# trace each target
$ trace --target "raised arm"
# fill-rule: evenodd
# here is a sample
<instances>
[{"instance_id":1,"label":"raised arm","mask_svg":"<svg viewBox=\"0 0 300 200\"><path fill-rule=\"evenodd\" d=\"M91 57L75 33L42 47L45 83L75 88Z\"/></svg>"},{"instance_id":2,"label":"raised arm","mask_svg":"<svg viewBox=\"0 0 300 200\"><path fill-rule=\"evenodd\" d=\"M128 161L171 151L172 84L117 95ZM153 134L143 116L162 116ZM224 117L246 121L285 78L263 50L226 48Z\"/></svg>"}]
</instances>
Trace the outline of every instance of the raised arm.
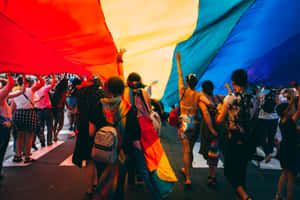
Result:
<instances>
[{"instance_id":1,"label":"raised arm","mask_svg":"<svg viewBox=\"0 0 300 200\"><path fill-rule=\"evenodd\" d=\"M178 51L176 55L177 66L179 82L179 89L180 99L183 96L185 88L184 83L183 75L182 73L182 69L180 61L181 59L181 55L179 51Z\"/></svg>"},{"instance_id":2,"label":"raised arm","mask_svg":"<svg viewBox=\"0 0 300 200\"><path fill-rule=\"evenodd\" d=\"M39 75L36 77L38 78L38 82L36 82L32 88L32 91L35 92L41 88L45 85L45 80Z\"/></svg>"},{"instance_id":3,"label":"raised arm","mask_svg":"<svg viewBox=\"0 0 300 200\"><path fill-rule=\"evenodd\" d=\"M50 87L50 90L54 88L56 84L56 79L54 74L50 75L52 76L52 83Z\"/></svg>"},{"instance_id":4,"label":"raised arm","mask_svg":"<svg viewBox=\"0 0 300 200\"><path fill-rule=\"evenodd\" d=\"M224 86L227 88L228 92L228 94L232 94L233 92L229 84L227 82Z\"/></svg>"},{"instance_id":5,"label":"raised arm","mask_svg":"<svg viewBox=\"0 0 300 200\"><path fill-rule=\"evenodd\" d=\"M212 120L206 105L202 102L201 103L200 101L199 106L201 110L205 121L211 133L215 136L219 135L218 134L214 128L213 127Z\"/></svg>"},{"instance_id":6,"label":"raised arm","mask_svg":"<svg viewBox=\"0 0 300 200\"><path fill-rule=\"evenodd\" d=\"M21 89L15 92L9 93L9 94L8 98L14 98L24 93L26 88L25 83L26 79L25 81L25 74L23 74L23 84Z\"/></svg>"},{"instance_id":7,"label":"raised arm","mask_svg":"<svg viewBox=\"0 0 300 200\"><path fill-rule=\"evenodd\" d=\"M300 115L300 86L297 86L296 88L298 92L299 96L298 97L298 104L296 113L293 115L292 119L296 122L298 119L299 121Z\"/></svg>"},{"instance_id":8,"label":"raised arm","mask_svg":"<svg viewBox=\"0 0 300 200\"><path fill-rule=\"evenodd\" d=\"M7 73L8 77L7 83L0 91L0 100L1 102L5 100L8 96L10 91L13 89L14 85L14 79L12 78L10 73Z\"/></svg>"},{"instance_id":9,"label":"raised arm","mask_svg":"<svg viewBox=\"0 0 300 200\"><path fill-rule=\"evenodd\" d=\"M117 67L119 75L119 76L124 77L123 62L123 56L125 52L126 54L126 49L122 48L117 52Z\"/></svg>"}]
</instances>

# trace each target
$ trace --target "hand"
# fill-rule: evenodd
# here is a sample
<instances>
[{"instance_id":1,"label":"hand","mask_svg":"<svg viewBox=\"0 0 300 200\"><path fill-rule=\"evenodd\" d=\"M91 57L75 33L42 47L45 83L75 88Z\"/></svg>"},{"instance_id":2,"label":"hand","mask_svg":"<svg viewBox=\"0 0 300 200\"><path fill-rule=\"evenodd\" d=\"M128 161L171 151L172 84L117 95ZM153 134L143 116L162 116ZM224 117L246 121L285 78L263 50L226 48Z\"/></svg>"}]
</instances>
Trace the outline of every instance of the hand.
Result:
<instances>
[{"instance_id":1,"label":"hand","mask_svg":"<svg viewBox=\"0 0 300 200\"><path fill-rule=\"evenodd\" d=\"M176 54L176 58L179 62L181 59L181 54L179 50Z\"/></svg>"},{"instance_id":2,"label":"hand","mask_svg":"<svg viewBox=\"0 0 300 200\"><path fill-rule=\"evenodd\" d=\"M214 130L210 132L213 134L211 135L218 136L218 133Z\"/></svg>"},{"instance_id":3,"label":"hand","mask_svg":"<svg viewBox=\"0 0 300 200\"><path fill-rule=\"evenodd\" d=\"M126 49L124 48L122 48L118 51L117 56L118 54L118 58L122 58L124 53L126 53Z\"/></svg>"},{"instance_id":4,"label":"hand","mask_svg":"<svg viewBox=\"0 0 300 200\"><path fill-rule=\"evenodd\" d=\"M11 121L6 121L2 123L4 127L9 128L13 125L12 124Z\"/></svg>"},{"instance_id":5,"label":"hand","mask_svg":"<svg viewBox=\"0 0 300 200\"><path fill-rule=\"evenodd\" d=\"M10 72L7 73L8 82L12 85L14 85L14 79L12 77Z\"/></svg>"},{"instance_id":6,"label":"hand","mask_svg":"<svg viewBox=\"0 0 300 200\"><path fill-rule=\"evenodd\" d=\"M229 87L230 89L230 87L229 83L227 83L223 86L226 87L228 89Z\"/></svg>"},{"instance_id":7,"label":"hand","mask_svg":"<svg viewBox=\"0 0 300 200\"><path fill-rule=\"evenodd\" d=\"M151 82L150 86L152 86L158 83L158 80Z\"/></svg>"}]
</instances>

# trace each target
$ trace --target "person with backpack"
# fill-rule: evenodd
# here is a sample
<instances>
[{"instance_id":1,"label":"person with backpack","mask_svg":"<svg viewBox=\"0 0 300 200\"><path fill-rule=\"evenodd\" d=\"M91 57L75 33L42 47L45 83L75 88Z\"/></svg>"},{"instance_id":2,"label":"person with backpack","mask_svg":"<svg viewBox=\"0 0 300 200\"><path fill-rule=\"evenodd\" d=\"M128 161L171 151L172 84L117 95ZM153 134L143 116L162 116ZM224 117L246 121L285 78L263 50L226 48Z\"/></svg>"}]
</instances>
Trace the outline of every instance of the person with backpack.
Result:
<instances>
[{"instance_id":1,"label":"person with backpack","mask_svg":"<svg viewBox=\"0 0 300 200\"><path fill-rule=\"evenodd\" d=\"M216 118L216 123L220 124L224 121L227 129L226 141L224 151L224 174L236 192L236 199L240 200L251 200L246 191L246 176L248 160L250 159L251 148L250 143L251 140L250 135L250 131L251 121L255 114L257 107L254 100L253 96L249 95L246 91L247 82L248 76L246 71L242 69L234 71L231 77L232 84L235 92L225 97L222 107Z\"/></svg>"},{"instance_id":2,"label":"person with backpack","mask_svg":"<svg viewBox=\"0 0 300 200\"><path fill-rule=\"evenodd\" d=\"M104 93L102 87L102 81L98 78L94 78L94 75L92 79L85 80L82 76L80 83L82 84L76 85L73 89L72 97L76 98L76 106L78 110L78 114L77 125L78 134L76 137L76 142L74 151L72 161L75 165L81 168L83 164L83 161L86 161L86 171L85 169L86 177L87 191L85 194L89 200L92 198L98 183L97 172L96 168L95 163L91 156L92 149L94 142L94 138L89 136L89 124L90 118L94 116L94 112L98 109L97 105L99 104L101 98L104 98ZM105 121L101 114L96 120Z\"/></svg>"},{"instance_id":3,"label":"person with backpack","mask_svg":"<svg viewBox=\"0 0 300 200\"><path fill-rule=\"evenodd\" d=\"M258 96L259 97L260 107L258 118L256 132L257 130L258 142L259 140L258 145L261 145L265 154L265 158L266 158L272 153L275 146L275 136L277 129L279 116L277 114L275 108L277 104L276 101L277 92L273 90L266 91L263 87Z\"/></svg>"},{"instance_id":4,"label":"person with backpack","mask_svg":"<svg viewBox=\"0 0 300 200\"><path fill-rule=\"evenodd\" d=\"M104 83L105 97L100 99L93 109L93 111L89 117L89 134L93 141L93 147L91 151L91 156L96 164L99 181L97 188L95 192L94 199L108 199L120 200L124 199L124 189L126 170L126 155L132 150L133 145L141 138L139 124L136 115L136 111L129 103L122 99L125 86L123 80L119 77L111 77Z\"/></svg>"},{"instance_id":5,"label":"person with backpack","mask_svg":"<svg viewBox=\"0 0 300 200\"><path fill-rule=\"evenodd\" d=\"M131 160L136 171L138 175L140 175L148 189L151 193L153 199L159 199L167 196L171 192L175 182L177 182L177 179L173 170L170 164L162 146L152 118L151 119L152 112L151 99L149 93L144 89L144 85L141 77L138 73L133 72L128 75L127 81L129 97L131 105L137 110L137 116L139 123L141 131L141 136L140 140L134 143L134 152L132 157L131 155ZM162 159L164 162L162 163Z\"/></svg>"},{"instance_id":6,"label":"person with backpack","mask_svg":"<svg viewBox=\"0 0 300 200\"><path fill-rule=\"evenodd\" d=\"M199 106L201 101L208 105L212 105L203 94L194 90L198 82L198 80L195 74L191 74L186 77L187 90L185 87L183 75L180 61L181 57L180 52L177 52L176 57L179 80L180 110L180 124L178 130L178 136L181 141L183 149L183 160L184 168L181 169L181 171L185 177L185 187L190 190L191 186L191 170L193 159L193 148L196 141L199 135L201 116L199 115L200 111Z\"/></svg>"}]
</instances>

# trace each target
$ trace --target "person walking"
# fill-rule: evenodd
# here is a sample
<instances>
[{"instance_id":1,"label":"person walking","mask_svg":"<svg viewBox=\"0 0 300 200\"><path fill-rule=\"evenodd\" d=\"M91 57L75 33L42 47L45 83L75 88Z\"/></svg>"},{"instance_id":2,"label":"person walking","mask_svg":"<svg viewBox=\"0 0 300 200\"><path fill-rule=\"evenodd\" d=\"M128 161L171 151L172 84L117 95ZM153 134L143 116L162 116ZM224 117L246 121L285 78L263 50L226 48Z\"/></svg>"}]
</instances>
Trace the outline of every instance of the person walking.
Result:
<instances>
[{"instance_id":1,"label":"person walking","mask_svg":"<svg viewBox=\"0 0 300 200\"><path fill-rule=\"evenodd\" d=\"M191 188L191 170L193 158L193 148L196 141L199 135L201 117L199 114L199 109L201 101L208 105L212 105L207 99L207 98L199 92L195 91L195 88L198 82L198 80L195 74L191 74L186 77L186 81L187 89L185 88L183 75L180 61L181 57L180 52L177 52L176 56L177 66L179 78L179 93L181 101L180 102L180 126L178 130L178 134L182 144L183 150L183 160L184 166L181 170L185 177L185 183L184 183L187 188Z\"/></svg>"},{"instance_id":2,"label":"person walking","mask_svg":"<svg viewBox=\"0 0 300 200\"><path fill-rule=\"evenodd\" d=\"M246 176L248 160L250 159L250 140L249 136L250 124L256 112L257 106L253 97L246 92L246 89L248 76L246 71L242 69L234 71L231 77L231 81L235 92L225 97L222 108L217 116L216 121L217 124L225 123L227 129L227 133L225 146L224 151L224 172L225 176L236 192L236 199L249 200L251 199L246 191Z\"/></svg>"}]
</instances>

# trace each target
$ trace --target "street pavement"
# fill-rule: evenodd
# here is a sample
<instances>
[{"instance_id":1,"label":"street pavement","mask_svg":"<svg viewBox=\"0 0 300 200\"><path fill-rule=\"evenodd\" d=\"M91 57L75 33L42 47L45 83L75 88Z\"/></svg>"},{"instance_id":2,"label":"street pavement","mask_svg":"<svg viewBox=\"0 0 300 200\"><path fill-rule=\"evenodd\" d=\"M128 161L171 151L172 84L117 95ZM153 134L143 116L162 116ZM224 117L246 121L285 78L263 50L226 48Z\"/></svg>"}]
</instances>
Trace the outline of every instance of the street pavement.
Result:
<instances>
[{"instance_id":1,"label":"street pavement","mask_svg":"<svg viewBox=\"0 0 300 200\"><path fill-rule=\"evenodd\" d=\"M11 161L13 155L12 142L11 142L5 157L4 179L0 183L0 200L51 200L55 199L62 200L82 200L86 199L85 194L86 190L85 177L85 168L79 168L71 163L76 137L69 137L68 123L66 123L58 142L49 147L43 148L33 153L33 157L37 158L37 161L28 165L21 164L18 166L14 165ZM212 190L206 186L208 169L202 157L198 155L197 149L194 150L195 159L192 171L192 191L184 191L184 177L180 174L180 169L183 165L182 160L182 148L175 129L165 124L162 128L161 141L171 164L179 180L175 185L173 190L166 199L173 200L230 200L234 199L234 191L223 176L222 162L217 172L218 180L217 190ZM253 200L272 200L276 192L277 183L280 175L276 161L273 167L264 167L264 169L258 169L254 164L250 163L248 167L247 180L247 189ZM151 196L143 185L139 187L133 188L128 188L126 195L126 200L151 200ZM295 189L294 200L300 200L300 181L298 180ZM195 149L200 147L197 143Z\"/></svg>"}]
</instances>

